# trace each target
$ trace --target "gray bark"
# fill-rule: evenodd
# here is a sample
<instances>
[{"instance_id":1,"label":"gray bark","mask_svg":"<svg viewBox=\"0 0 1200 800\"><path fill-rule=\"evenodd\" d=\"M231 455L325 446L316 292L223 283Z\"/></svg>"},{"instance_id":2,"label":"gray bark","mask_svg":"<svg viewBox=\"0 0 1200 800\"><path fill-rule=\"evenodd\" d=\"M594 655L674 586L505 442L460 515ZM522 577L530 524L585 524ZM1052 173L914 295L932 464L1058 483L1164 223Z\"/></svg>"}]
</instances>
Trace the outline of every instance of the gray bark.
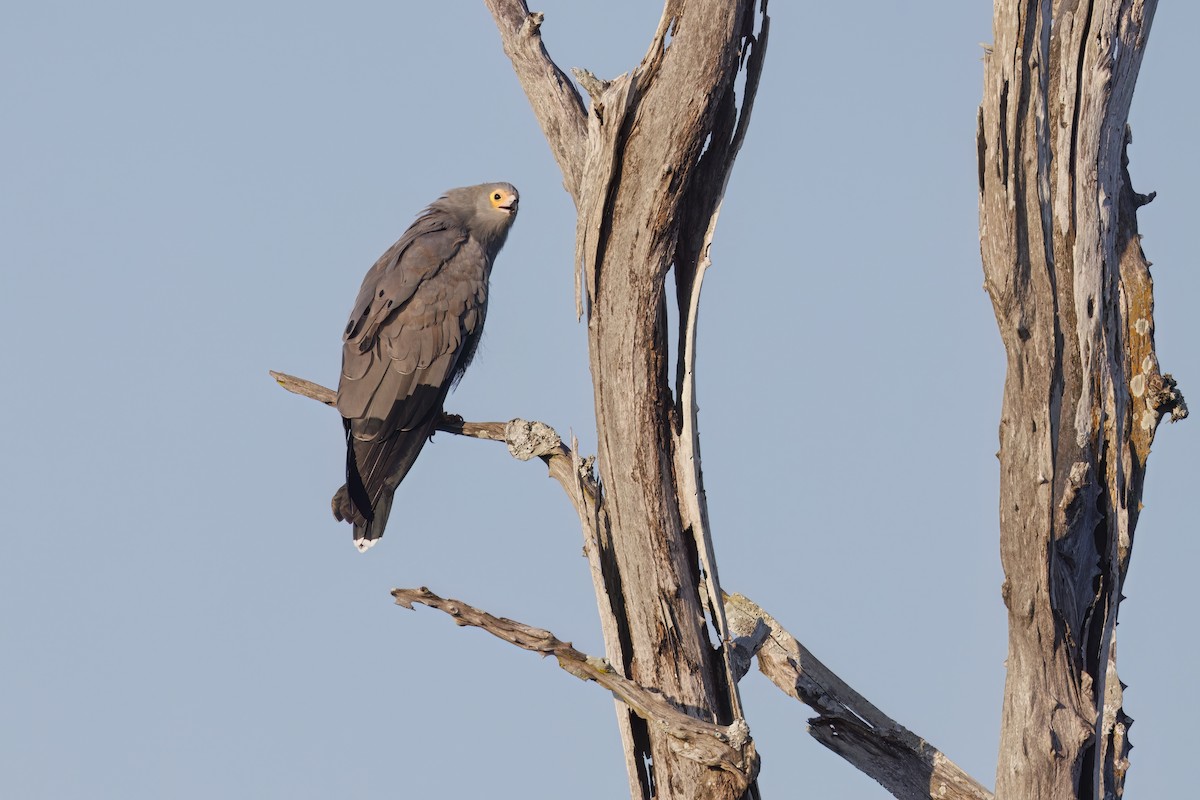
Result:
<instances>
[{"instance_id":1,"label":"gray bark","mask_svg":"<svg viewBox=\"0 0 1200 800\"><path fill-rule=\"evenodd\" d=\"M706 245L745 126L762 56L766 21L749 1L669 0L645 58L630 72L606 82L581 69L575 73L591 99L587 113L539 41L540 16L530 14L521 0L485 0L577 207L578 310L587 316L597 426L600 491L590 548L609 661L627 678L662 691L679 709L718 726L741 721L740 703L724 651L709 645L709 621L723 634L720 606L717 582L703 502L693 409L676 401L691 396L691 341L685 332L695 319L680 319L682 348L673 388L667 354L666 280L673 267L684 318L707 256ZM676 752L669 737L628 710L618 708L633 796L740 798L752 784L758 765L752 740L743 744L741 775L707 767ZM743 66L747 69L746 96L739 107L733 84Z\"/></svg>"},{"instance_id":2,"label":"gray bark","mask_svg":"<svg viewBox=\"0 0 1200 800\"><path fill-rule=\"evenodd\" d=\"M1150 200L1133 192L1125 164L1128 110L1156 4L1153 0L1093 2L996 0L993 48L986 54L984 97L979 116L980 232L985 280L1008 357L1001 423L1001 555L1006 578L1002 593L1009 612L1009 646L996 791L997 798L1099 798L1120 796L1128 760L1128 718L1121 707L1122 687L1116 672L1116 618L1138 514L1147 455L1157 425L1167 412L1178 418L1187 412L1170 376L1161 373L1154 352L1152 283L1137 235L1136 208Z\"/></svg>"}]
</instances>

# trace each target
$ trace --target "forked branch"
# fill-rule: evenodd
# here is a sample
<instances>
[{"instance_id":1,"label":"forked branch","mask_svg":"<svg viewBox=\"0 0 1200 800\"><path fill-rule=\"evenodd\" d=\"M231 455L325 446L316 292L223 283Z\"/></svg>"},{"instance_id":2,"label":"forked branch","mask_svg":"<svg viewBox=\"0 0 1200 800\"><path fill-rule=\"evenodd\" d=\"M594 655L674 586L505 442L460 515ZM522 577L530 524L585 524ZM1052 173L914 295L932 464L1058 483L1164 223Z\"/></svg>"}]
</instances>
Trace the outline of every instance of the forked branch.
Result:
<instances>
[{"instance_id":1,"label":"forked branch","mask_svg":"<svg viewBox=\"0 0 1200 800\"><path fill-rule=\"evenodd\" d=\"M544 16L539 12L530 12L524 0L484 0L495 21L504 48L564 177L564 185L573 198L578 198L578 190L584 159L585 140L587 131L586 113L582 99L569 79L548 55L539 32Z\"/></svg>"}]
</instances>

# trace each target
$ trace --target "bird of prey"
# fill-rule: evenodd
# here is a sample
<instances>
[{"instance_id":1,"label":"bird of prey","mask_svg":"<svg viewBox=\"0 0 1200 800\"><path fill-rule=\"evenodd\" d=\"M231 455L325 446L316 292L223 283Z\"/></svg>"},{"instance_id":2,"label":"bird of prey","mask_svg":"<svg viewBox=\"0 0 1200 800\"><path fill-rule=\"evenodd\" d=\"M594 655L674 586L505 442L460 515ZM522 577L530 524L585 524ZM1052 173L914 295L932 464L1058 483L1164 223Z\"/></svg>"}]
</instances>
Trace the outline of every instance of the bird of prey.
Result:
<instances>
[{"instance_id":1,"label":"bird of prey","mask_svg":"<svg viewBox=\"0 0 1200 800\"><path fill-rule=\"evenodd\" d=\"M445 397L469 364L478 345L487 308L488 283L492 265L518 212L519 194L513 185L501 182L452 189L427 207L397 242L384 253L366 275L343 335L343 360L336 405L342 416L347 443L346 482L332 497L334 517L352 523L354 544L363 552L383 535L396 489L406 476L441 416Z\"/></svg>"}]
</instances>

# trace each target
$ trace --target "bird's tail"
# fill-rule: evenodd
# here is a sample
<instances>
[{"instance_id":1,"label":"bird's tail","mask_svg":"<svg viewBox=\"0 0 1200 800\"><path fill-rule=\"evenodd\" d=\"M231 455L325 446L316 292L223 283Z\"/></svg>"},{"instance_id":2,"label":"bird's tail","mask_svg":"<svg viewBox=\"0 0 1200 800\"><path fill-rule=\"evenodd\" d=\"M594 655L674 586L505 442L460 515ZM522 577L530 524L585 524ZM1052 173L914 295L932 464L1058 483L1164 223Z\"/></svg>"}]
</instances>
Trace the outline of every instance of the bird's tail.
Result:
<instances>
[{"instance_id":1,"label":"bird's tail","mask_svg":"<svg viewBox=\"0 0 1200 800\"><path fill-rule=\"evenodd\" d=\"M348 487L344 485L337 490L332 500L333 514L338 521L349 521L353 526L353 539L355 545L361 553L372 547L382 535L389 516L394 496L394 488L385 488L371 510L372 518L368 519L358 511L358 508L351 499Z\"/></svg>"},{"instance_id":2,"label":"bird's tail","mask_svg":"<svg viewBox=\"0 0 1200 800\"><path fill-rule=\"evenodd\" d=\"M333 516L340 521L348 521L353 525L355 546L362 552L369 548L382 536L387 523L396 489L407 474L428 439L438 417L434 417L414 430L396 432L385 439L367 442L357 440L347 432L347 484L338 489L332 500Z\"/></svg>"}]
</instances>

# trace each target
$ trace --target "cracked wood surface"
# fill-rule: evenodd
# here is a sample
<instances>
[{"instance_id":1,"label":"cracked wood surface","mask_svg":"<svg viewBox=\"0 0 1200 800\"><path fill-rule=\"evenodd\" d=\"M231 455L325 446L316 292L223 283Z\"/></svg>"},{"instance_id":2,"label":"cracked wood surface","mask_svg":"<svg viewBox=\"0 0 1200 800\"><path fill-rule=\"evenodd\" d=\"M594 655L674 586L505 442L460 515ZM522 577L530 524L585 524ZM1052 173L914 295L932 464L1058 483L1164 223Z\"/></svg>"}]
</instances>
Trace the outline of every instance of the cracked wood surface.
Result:
<instances>
[{"instance_id":1,"label":"cracked wood surface","mask_svg":"<svg viewBox=\"0 0 1200 800\"><path fill-rule=\"evenodd\" d=\"M1159 420L1187 415L1171 376L1160 373L1154 352L1152 283L1137 238L1136 207L1148 200L1132 190L1126 165L1128 109L1156 5L1154 0L1063 2L996 0L993 45L984 55L984 95L978 122L981 251L985 278L1008 359L1000 429L1000 512L1003 595L1009 614L1009 643L996 797L1102 798L1121 795L1130 749L1115 661L1117 612L1138 513L1146 458Z\"/></svg>"},{"instance_id":2,"label":"cracked wood surface","mask_svg":"<svg viewBox=\"0 0 1200 800\"><path fill-rule=\"evenodd\" d=\"M576 312L587 315L598 441L597 465L601 478L590 529L584 525L595 581L608 658L623 675L664 692L699 718L726 725L742 715L724 651L709 646L704 596L718 594L712 541L703 512L698 450L688 437L689 456L677 461L679 415L668 379L665 280L672 266L692 272L699 259L679 246L698 221L703 232L714 218L737 147L727 147L732 131L744 130L751 104L734 100L735 81L752 52L756 71L763 63L755 32L767 9L749 0L667 0L645 57L630 72L606 81L583 69L574 72L591 101L583 116L563 89L563 74L540 48L532 66L525 55L535 49L520 40L542 23L521 0L486 0L518 77L561 168L577 211L576 263ZM625 715L620 721L633 797L693 797L701 786L713 797L736 798L747 788L676 757L665 737L638 718ZM749 741L746 764L757 763ZM711 620L720 634L719 610ZM680 481L681 467L693 473ZM758 82L747 79L748 95Z\"/></svg>"}]
</instances>

